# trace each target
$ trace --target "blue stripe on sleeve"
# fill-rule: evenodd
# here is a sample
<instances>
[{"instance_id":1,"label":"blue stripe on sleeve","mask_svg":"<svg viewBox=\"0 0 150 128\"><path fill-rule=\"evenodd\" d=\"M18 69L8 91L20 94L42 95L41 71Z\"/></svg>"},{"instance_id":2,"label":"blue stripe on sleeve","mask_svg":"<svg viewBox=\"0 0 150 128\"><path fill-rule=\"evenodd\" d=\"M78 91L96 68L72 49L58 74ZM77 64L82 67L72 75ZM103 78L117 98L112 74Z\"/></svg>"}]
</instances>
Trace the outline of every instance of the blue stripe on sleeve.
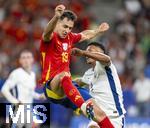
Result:
<instances>
[{"instance_id":1,"label":"blue stripe on sleeve","mask_svg":"<svg viewBox=\"0 0 150 128\"><path fill-rule=\"evenodd\" d=\"M120 116L121 115L123 114L121 106L119 100L118 94L116 90L116 87L113 76L112 77L112 72L110 68L109 67L105 67L106 72L109 82L110 86L113 96L117 110Z\"/></svg>"}]
</instances>

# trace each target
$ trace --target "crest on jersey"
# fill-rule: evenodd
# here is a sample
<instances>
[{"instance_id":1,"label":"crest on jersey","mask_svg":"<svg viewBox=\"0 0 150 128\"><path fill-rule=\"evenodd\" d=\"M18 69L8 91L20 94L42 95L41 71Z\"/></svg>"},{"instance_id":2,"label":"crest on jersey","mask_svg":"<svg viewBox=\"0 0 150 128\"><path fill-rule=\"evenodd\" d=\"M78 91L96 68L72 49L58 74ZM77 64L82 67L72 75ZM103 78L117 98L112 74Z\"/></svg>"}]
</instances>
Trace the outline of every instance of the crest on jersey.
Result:
<instances>
[{"instance_id":1,"label":"crest on jersey","mask_svg":"<svg viewBox=\"0 0 150 128\"><path fill-rule=\"evenodd\" d=\"M63 45L63 49L65 52L68 48L68 44L66 43L61 44Z\"/></svg>"}]
</instances>

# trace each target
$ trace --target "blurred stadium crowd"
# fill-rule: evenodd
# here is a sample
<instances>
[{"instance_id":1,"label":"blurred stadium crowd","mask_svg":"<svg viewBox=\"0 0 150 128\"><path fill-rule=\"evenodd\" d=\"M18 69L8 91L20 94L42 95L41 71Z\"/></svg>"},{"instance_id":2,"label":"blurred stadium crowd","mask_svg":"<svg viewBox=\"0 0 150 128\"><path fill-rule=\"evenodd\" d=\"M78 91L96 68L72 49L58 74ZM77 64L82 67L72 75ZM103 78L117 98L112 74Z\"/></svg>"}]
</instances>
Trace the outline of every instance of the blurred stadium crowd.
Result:
<instances>
[{"instance_id":1,"label":"blurred stadium crowd","mask_svg":"<svg viewBox=\"0 0 150 128\"><path fill-rule=\"evenodd\" d=\"M131 1L125 0L127 1L122 1L118 10L115 17L110 21L111 25L111 30L105 35L100 39L95 40L102 40L108 51L108 52L117 68L121 81L124 94L124 101L128 116L141 116L150 117L150 51L150 14L149 12L150 4L149 0L137 0ZM22 49L27 48L33 52L35 56L35 63L33 68L37 75L37 79L40 79L40 75L39 48L41 35L45 26L54 13L54 9L57 4L61 3L65 4L68 9L75 11L78 16L78 20L75 26L74 32L79 32L85 29L89 28L98 22L96 17L102 15L98 12L95 14L91 13L90 9L95 3L97 4L100 2L97 0L77 0L73 1L65 0L61 1L43 0L0 0L0 66L0 82L1 87L10 72L19 65L17 61L19 53ZM83 64L84 59L81 58L80 63L79 63L75 57L73 57L73 63L75 63L72 67L77 71L75 75L80 71L80 76L85 71L83 67L88 67ZM81 66L78 70L78 63ZM109 7L109 1L107 0Z\"/></svg>"}]
</instances>

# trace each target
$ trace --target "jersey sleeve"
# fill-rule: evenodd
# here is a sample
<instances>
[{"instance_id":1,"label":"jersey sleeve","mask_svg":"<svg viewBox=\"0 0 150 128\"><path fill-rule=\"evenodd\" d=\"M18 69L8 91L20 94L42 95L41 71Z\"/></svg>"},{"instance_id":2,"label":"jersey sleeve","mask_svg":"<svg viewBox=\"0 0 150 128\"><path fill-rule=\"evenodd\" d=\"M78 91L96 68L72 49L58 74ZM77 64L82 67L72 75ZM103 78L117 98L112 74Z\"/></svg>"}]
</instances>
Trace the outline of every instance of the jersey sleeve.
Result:
<instances>
[{"instance_id":1,"label":"jersey sleeve","mask_svg":"<svg viewBox=\"0 0 150 128\"><path fill-rule=\"evenodd\" d=\"M17 77L15 72L12 72L9 76L5 83L4 84L2 88L2 92L3 94L10 103L19 103L19 101L13 96L12 95L10 92L11 89L16 86L17 82Z\"/></svg>"},{"instance_id":2,"label":"jersey sleeve","mask_svg":"<svg viewBox=\"0 0 150 128\"><path fill-rule=\"evenodd\" d=\"M45 51L50 43L52 43L56 36L56 34L57 33L53 32L52 38L48 41L47 42L43 40L43 38L41 36L40 43L40 51Z\"/></svg>"},{"instance_id":3,"label":"jersey sleeve","mask_svg":"<svg viewBox=\"0 0 150 128\"><path fill-rule=\"evenodd\" d=\"M72 33L73 43L73 44L78 43L81 39L81 34L80 33L76 34L78 33Z\"/></svg>"},{"instance_id":4,"label":"jersey sleeve","mask_svg":"<svg viewBox=\"0 0 150 128\"><path fill-rule=\"evenodd\" d=\"M105 67L106 66L100 63L100 62L96 61L96 65L94 69L94 72L97 74L101 74L105 73L105 69L104 71Z\"/></svg>"},{"instance_id":5,"label":"jersey sleeve","mask_svg":"<svg viewBox=\"0 0 150 128\"><path fill-rule=\"evenodd\" d=\"M45 51L45 48L48 43L44 42L43 38L41 36L40 45L40 51Z\"/></svg>"},{"instance_id":6,"label":"jersey sleeve","mask_svg":"<svg viewBox=\"0 0 150 128\"><path fill-rule=\"evenodd\" d=\"M17 83L17 76L15 72L12 72L9 76L5 83L4 83L3 87L5 87L5 86L10 89L12 89L14 86L15 88L15 86Z\"/></svg>"},{"instance_id":7,"label":"jersey sleeve","mask_svg":"<svg viewBox=\"0 0 150 128\"><path fill-rule=\"evenodd\" d=\"M41 38L41 42L44 43L50 43L52 41L50 40L54 40L52 39L56 36L56 32L53 32L52 35L51 39L48 41L44 41L42 36Z\"/></svg>"}]
</instances>

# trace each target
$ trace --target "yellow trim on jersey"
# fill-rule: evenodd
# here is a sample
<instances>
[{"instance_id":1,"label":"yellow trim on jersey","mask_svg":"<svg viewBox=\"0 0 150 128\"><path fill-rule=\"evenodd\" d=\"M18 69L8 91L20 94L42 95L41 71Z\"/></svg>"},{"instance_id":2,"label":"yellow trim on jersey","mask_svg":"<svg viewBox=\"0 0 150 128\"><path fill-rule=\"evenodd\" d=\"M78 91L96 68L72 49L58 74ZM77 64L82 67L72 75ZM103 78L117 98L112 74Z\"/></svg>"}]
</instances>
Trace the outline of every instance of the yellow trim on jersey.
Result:
<instances>
[{"instance_id":1,"label":"yellow trim on jersey","mask_svg":"<svg viewBox=\"0 0 150 128\"><path fill-rule=\"evenodd\" d=\"M50 63L48 69L48 70L46 74L46 82L49 78L50 72Z\"/></svg>"},{"instance_id":2,"label":"yellow trim on jersey","mask_svg":"<svg viewBox=\"0 0 150 128\"><path fill-rule=\"evenodd\" d=\"M77 108L77 109L73 111L76 116L80 116L82 113L81 109L79 108Z\"/></svg>"},{"instance_id":3,"label":"yellow trim on jersey","mask_svg":"<svg viewBox=\"0 0 150 128\"><path fill-rule=\"evenodd\" d=\"M49 89L47 87L46 89L46 93L49 98L57 99L58 100L64 98L64 97L59 96L55 93Z\"/></svg>"},{"instance_id":4,"label":"yellow trim on jersey","mask_svg":"<svg viewBox=\"0 0 150 128\"><path fill-rule=\"evenodd\" d=\"M46 52L45 54L45 52L40 53L42 54L42 62L43 60L42 64L44 70L45 61Z\"/></svg>"}]
</instances>

